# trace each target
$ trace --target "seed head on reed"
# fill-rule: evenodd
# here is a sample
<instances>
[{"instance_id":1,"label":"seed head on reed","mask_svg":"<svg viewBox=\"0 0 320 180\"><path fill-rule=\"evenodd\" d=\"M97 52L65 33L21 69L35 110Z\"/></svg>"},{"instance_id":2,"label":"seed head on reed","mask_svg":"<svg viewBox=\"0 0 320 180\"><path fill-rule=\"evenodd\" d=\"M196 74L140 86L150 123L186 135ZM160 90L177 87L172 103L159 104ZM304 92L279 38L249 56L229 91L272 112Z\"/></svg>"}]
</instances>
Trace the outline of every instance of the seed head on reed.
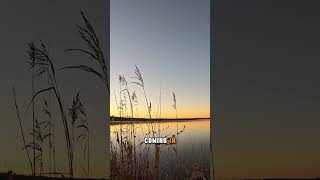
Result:
<instances>
[{"instance_id":1,"label":"seed head on reed","mask_svg":"<svg viewBox=\"0 0 320 180\"><path fill-rule=\"evenodd\" d=\"M145 89L144 82L142 75L138 67L135 64L135 68L134 72L136 76L135 77L131 77L137 81L130 82L136 84L142 88L144 93L145 98L148 112L149 116L149 119L151 119L151 101L150 104L149 104Z\"/></svg>"},{"instance_id":2,"label":"seed head on reed","mask_svg":"<svg viewBox=\"0 0 320 180\"><path fill-rule=\"evenodd\" d=\"M88 161L87 162L87 167L86 169L82 168L82 169L88 178L89 177L90 171L90 158L89 154L90 152L89 129L89 125L87 115L83 104L80 98L80 94L78 91L77 93L73 100L70 108L69 109L69 116L71 119L72 128L73 150L76 150L76 142L79 142L83 144L83 159ZM75 140L76 135L75 134L75 126L78 130L78 135L76 141Z\"/></svg>"},{"instance_id":3,"label":"seed head on reed","mask_svg":"<svg viewBox=\"0 0 320 180\"><path fill-rule=\"evenodd\" d=\"M131 96L128 86L128 83L124 75L119 75L118 79L120 84L120 86L124 86L124 89L120 90L120 95L121 97L121 93L124 91L128 93L127 94L129 100L131 112L131 118L133 118L133 108ZM125 95L124 98L126 98Z\"/></svg>"},{"instance_id":4,"label":"seed head on reed","mask_svg":"<svg viewBox=\"0 0 320 180\"><path fill-rule=\"evenodd\" d=\"M92 25L91 24L85 15L83 11L81 11L82 21L83 19L83 25L77 25L78 32L83 43L86 47L87 48L76 48L66 49L66 51L74 51L79 52L88 56L90 60L92 60L98 64L100 68L96 69L88 65L84 65L68 66L60 69L79 69L90 73L93 74L99 78L105 85L108 93L110 93L109 84L109 82L108 77L109 79L108 71L105 58L101 45Z\"/></svg>"},{"instance_id":5,"label":"seed head on reed","mask_svg":"<svg viewBox=\"0 0 320 180\"><path fill-rule=\"evenodd\" d=\"M136 117L138 118L139 117L138 114L138 99L135 91L134 91L131 97L131 98L133 102L136 107Z\"/></svg>"}]
</instances>

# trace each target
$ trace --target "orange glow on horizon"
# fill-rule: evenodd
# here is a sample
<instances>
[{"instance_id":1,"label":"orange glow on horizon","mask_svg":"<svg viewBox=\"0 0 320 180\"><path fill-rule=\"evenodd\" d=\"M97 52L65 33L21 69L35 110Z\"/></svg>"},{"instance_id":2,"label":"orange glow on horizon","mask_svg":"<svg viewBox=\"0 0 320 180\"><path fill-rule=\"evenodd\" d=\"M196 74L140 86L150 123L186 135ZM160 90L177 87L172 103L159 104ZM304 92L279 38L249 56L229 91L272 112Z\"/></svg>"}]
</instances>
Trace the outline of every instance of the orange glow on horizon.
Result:
<instances>
[{"instance_id":1,"label":"orange glow on horizon","mask_svg":"<svg viewBox=\"0 0 320 180\"><path fill-rule=\"evenodd\" d=\"M210 107L199 107L197 108L187 108L183 109L179 112L178 110L177 114L177 118L210 118ZM165 109L164 112L161 113L161 118L176 118L175 110L173 109ZM135 110L133 113L133 117L136 118L148 118L148 113L149 112L141 110L143 111L138 111L138 114ZM111 106L110 109L110 116L120 117L119 112L115 106ZM152 112L151 115L152 118L159 118L160 116L159 111L157 116L157 112ZM121 116L124 116L131 117L131 111L128 107L126 114Z\"/></svg>"}]
</instances>

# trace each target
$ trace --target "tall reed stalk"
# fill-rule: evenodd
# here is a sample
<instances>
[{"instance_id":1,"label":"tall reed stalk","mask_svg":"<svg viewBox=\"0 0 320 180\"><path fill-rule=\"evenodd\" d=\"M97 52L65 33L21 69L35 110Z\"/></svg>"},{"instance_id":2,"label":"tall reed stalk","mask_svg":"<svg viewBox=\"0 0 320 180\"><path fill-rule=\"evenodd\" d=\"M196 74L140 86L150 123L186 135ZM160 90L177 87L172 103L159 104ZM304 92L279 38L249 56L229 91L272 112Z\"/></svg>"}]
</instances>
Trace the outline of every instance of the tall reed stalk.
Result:
<instances>
[{"instance_id":1,"label":"tall reed stalk","mask_svg":"<svg viewBox=\"0 0 320 180\"><path fill-rule=\"evenodd\" d=\"M34 101L38 95L39 95L46 92L53 91L55 96L57 100L64 129L66 143L67 145L68 161L70 177L73 177L73 152L71 144L70 134L67 120L61 96L60 95L59 88L56 79L56 71L51 58L50 59L49 54L46 47L42 41L40 41L40 45L38 48L33 42L29 43L28 42L28 47L29 63L31 67L35 72L35 76L40 76L45 73L48 73L49 78L50 82L50 86L41 90L38 91L34 94L30 103L34 103Z\"/></svg>"},{"instance_id":2,"label":"tall reed stalk","mask_svg":"<svg viewBox=\"0 0 320 180\"><path fill-rule=\"evenodd\" d=\"M39 173L40 175L43 171L43 166L44 168L43 161L43 146L45 138L45 137L42 132L39 121L35 118L35 125L32 131L33 136L35 136L36 142L34 142L31 146L39 152L40 154L36 156L36 160L39 161Z\"/></svg>"},{"instance_id":3,"label":"tall reed stalk","mask_svg":"<svg viewBox=\"0 0 320 180\"><path fill-rule=\"evenodd\" d=\"M149 104L145 89L144 82L142 75L138 67L135 64L135 69L134 71L136 76L135 77L131 77L133 78L137 80L138 81L131 82L135 84L136 84L142 88L144 95L148 111L149 119L151 119L151 108L152 110L151 101Z\"/></svg>"},{"instance_id":4,"label":"tall reed stalk","mask_svg":"<svg viewBox=\"0 0 320 180\"><path fill-rule=\"evenodd\" d=\"M133 102L134 106L136 106L136 117L138 118L139 117L138 110L138 99L135 91L134 91L131 97L131 98Z\"/></svg>"},{"instance_id":5,"label":"tall reed stalk","mask_svg":"<svg viewBox=\"0 0 320 180\"><path fill-rule=\"evenodd\" d=\"M83 64L72 66L68 66L60 69L60 70L65 69L76 69L84 71L89 73L99 78L105 86L105 92L108 98L110 96L109 77L109 71L107 67L107 64L110 56L109 49L107 49L107 61L102 49L102 47L93 27L90 22L85 15L83 11L81 11L81 16L83 21L83 25L77 25L77 30L83 43L85 46L85 48L76 48L66 49L66 51L71 52L79 52L89 57L88 59L96 63L99 68L93 68L93 66ZM107 132L106 137L107 138L106 149L110 149L109 143L109 135ZM108 150L106 160L109 165L109 150ZM109 128L109 120L106 123L107 128ZM110 172L107 168L107 178ZM111 6L109 0L107 6ZM109 18L110 13L107 17Z\"/></svg>"},{"instance_id":6,"label":"tall reed stalk","mask_svg":"<svg viewBox=\"0 0 320 180\"><path fill-rule=\"evenodd\" d=\"M43 110L43 111L48 117L48 126L49 130L48 130L50 135L49 136L48 144L49 158L49 168L50 178L52 174L52 152L55 153L54 147L52 141L52 137L54 137L54 133L52 127L52 123L51 118L52 120L51 111L51 93L49 90L48 94L47 101L45 99L45 104ZM50 85L49 72L46 73L47 77L47 81L49 87ZM54 156L54 163L55 165L55 154ZM56 171L54 166L54 172Z\"/></svg>"},{"instance_id":7,"label":"tall reed stalk","mask_svg":"<svg viewBox=\"0 0 320 180\"><path fill-rule=\"evenodd\" d=\"M44 101L43 113L48 116L48 120L46 121L45 122L45 129L48 129L48 142L49 160L49 175L52 176L52 174L56 172L55 165L55 152L54 135L54 128L52 127L53 125L51 119L52 119L51 108L50 106L51 102L51 94L49 91L48 95L48 99ZM52 152L53 154L53 159L54 169L52 173Z\"/></svg>"},{"instance_id":8,"label":"tall reed stalk","mask_svg":"<svg viewBox=\"0 0 320 180\"><path fill-rule=\"evenodd\" d=\"M27 146L27 144L25 136L23 129L23 128L20 115L19 108L17 103L16 96L15 88L13 87L14 104L14 105L16 112L17 118L19 123L20 131L24 146L25 147ZM34 170L32 161L30 155L28 148L25 148L24 147L27 156L31 171L32 175L33 174Z\"/></svg>"},{"instance_id":9,"label":"tall reed stalk","mask_svg":"<svg viewBox=\"0 0 320 180\"><path fill-rule=\"evenodd\" d=\"M177 119L177 103L176 96L174 92L172 92L173 100L173 108L175 109L176 115L176 121ZM178 133L179 130L179 126L178 128L179 124L177 121L177 128L176 126L177 130L176 128L177 133L176 136L178 142L178 138L179 132ZM176 143L176 153L178 157L178 143Z\"/></svg>"},{"instance_id":10,"label":"tall reed stalk","mask_svg":"<svg viewBox=\"0 0 320 180\"><path fill-rule=\"evenodd\" d=\"M35 111L34 100L32 103L32 128L36 127L35 126ZM36 171L35 167L36 169L36 157L35 152L36 150L34 146L33 149L33 166L34 164L33 168L34 166L33 172L33 176L35 176ZM34 87L34 80L35 78L34 74L34 70L32 69L32 95L33 97L35 92ZM35 136L34 131L32 131L33 143L34 145L35 143ZM34 57L33 55L29 57L32 58L33 58L32 60L34 60Z\"/></svg>"},{"instance_id":11,"label":"tall reed stalk","mask_svg":"<svg viewBox=\"0 0 320 180\"><path fill-rule=\"evenodd\" d=\"M119 75L119 78L120 84L124 86L125 88L121 91L126 91L127 93L127 95L129 99L131 111L131 118L133 118L133 107L132 103L131 96L128 86L128 83L124 75Z\"/></svg>"},{"instance_id":12,"label":"tall reed stalk","mask_svg":"<svg viewBox=\"0 0 320 180\"><path fill-rule=\"evenodd\" d=\"M73 100L70 108L69 109L69 117L71 118L72 130L72 146L75 153L76 146L76 142L75 139L76 135L75 132L75 128L82 130L78 136L77 137L77 141L82 140L80 141L85 141L84 153L84 157L87 156L87 177L89 177L90 169L89 142L89 130L86 112L85 111L84 106L80 99L80 94L78 91L77 93Z\"/></svg>"},{"instance_id":13,"label":"tall reed stalk","mask_svg":"<svg viewBox=\"0 0 320 180\"><path fill-rule=\"evenodd\" d=\"M177 105L176 96L174 92L172 92L173 98L173 107L175 110L176 116L176 120L177 118Z\"/></svg>"},{"instance_id":14,"label":"tall reed stalk","mask_svg":"<svg viewBox=\"0 0 320 180\"><path fill-rule=\"evenodd\" d=\"M43 172L44 168L43 154L44 150L43 147L46 139L52 135L48 132L43 131L48 129L48 127L49 121L43 121L39 122L37 118L35 118L35 125L32 129L32 130L29 134L32 136L34 136L35 142L33 142L33 141L25 145L27 146L23 147L27 149L30 148L35 149L35 159L36 164L39 164L39 174L40 176ZM36 167L34 167L36 174Z\"/></svg>"}]
</instances>

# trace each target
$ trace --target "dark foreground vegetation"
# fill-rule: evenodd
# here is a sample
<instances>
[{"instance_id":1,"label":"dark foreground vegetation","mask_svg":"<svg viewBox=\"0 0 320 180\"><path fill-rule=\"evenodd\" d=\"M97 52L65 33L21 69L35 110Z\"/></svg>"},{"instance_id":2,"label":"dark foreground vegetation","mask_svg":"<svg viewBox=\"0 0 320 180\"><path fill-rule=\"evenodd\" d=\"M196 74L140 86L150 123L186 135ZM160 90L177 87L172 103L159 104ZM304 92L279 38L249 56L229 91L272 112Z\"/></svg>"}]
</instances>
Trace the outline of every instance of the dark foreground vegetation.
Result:
<instances>
[{"instance_id":1,"label":"dark foreground vegetation","mask_svg":"<svg viewBox=\"0 0 320 180\"><path fill-rule=\"evenodd\" d=\"M32 176L16 175L11 171L0 175L0 179L48 179L50 175L50 179L64 178L85 177L88 179L92 176L90 164L90 157L91 148L89 138L90 134L89 125L89 121L84 104L81 100L79 90L75 95L72 102L66 103L65 97L61 95L64 89L60 84L57 75L60 71L70 69L78 69L98 76L105 86L106 92L109 92L108 71L106 64L105 56L103 53L102 48L93 27L82 11L81 14L83 24L76 27L85 48L79 48L67 49L66 52L78 52L87 56L91 63L93 62L99 65L100 69L98 70L86 64L75 65L59 68L56 67L56 61L50 53L45 42L40 40L38 43L32 41L27 44L27 54L29 69L31 73L32 81L31 83L32 93L31 99L25 111L22 111L17 99L15 87L12 88L13 94L13 102L17 119L19 123L19 131L23 145L22 149L25 153L28 161L20 163L28 163L29 169ZM65 154L61 153L58 156L65 155L65 160L68 164L68 169L64 170L65 174L57 173L56 150L57 143L55 138L58 127L62 129L64 133L66 148ZM79 172L75 172L75 165L81 166L81 176ZM76 154L83 157L76 164L75 159ZM32 119L27 120L28 113L32 114ZM57 112L53 111L52 106L57 106ZM57 121L62 122L62 127L57 125ZM59 117L51 116L58 113ZM65 105L70 103L69 108ZM26 124L29 124L26 129ZM39 107L40 103L42 107Z\"/></svg>"},{"instance_id":2,"label":"dark foreground vegetation","mask_svg":"<svg viewBox=\"0 0 320 180\"><path fill-rule=\"evenodd\" d=\"M320 180L320 178L268 178L266 179L242 179L245 180Z\"/></svg>"},{"instance_id":3,"label":"dark foreground vegetation","mask_svg":"<svg viewBox=\"0 0 320 180\"><path fill-rule=\"evenodd\" d=\"M38 176L18 175L12 172L13 171L9 171L6 173L0 173L0 179L3 180L48 180L59 180L66 179L81 180L85 180L83 179L90 180L96 180L98 179L82 178L68 178L61 174L60 175L56 174L54 175L50 175L53 177L47 176Z\"/></svg>"}]
</instances>

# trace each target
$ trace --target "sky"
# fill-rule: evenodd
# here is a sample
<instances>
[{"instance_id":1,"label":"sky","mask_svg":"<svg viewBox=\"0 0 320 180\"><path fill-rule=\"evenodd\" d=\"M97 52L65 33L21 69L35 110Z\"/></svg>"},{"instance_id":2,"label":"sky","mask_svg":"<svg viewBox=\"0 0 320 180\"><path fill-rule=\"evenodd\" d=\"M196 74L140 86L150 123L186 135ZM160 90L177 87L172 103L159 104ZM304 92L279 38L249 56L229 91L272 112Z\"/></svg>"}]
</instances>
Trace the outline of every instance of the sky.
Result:
<instances>
[{"instance_id":1,"label":"sky","mask_svg":"<svg viewBox=\"0 0 320 180\"><path fill-rule=\"evenodd\" d=\"M134 1L128 0L113 0L111 3L111 27L110 31L111 35L110 43L111 45L110 66L111 70L110 81L111 85L110 108L110 115L118 116L116 97L119 105L119 91L120 87L118 77L122 73L129 83L133 81L135 65L139 67L143 77L148 101L151 101L152 107L152 117L160 117L160 111L158 110L160 91L161 86L161 118L171 118L175 117L175 111L172 107L173 103L172 91L176 96L178 117L210 117L210 12L209 0L202 0L196 3L192 0L138 0ZM134 84L129 84L130 93L136 92L138 96L138 109L134 114L135 117L148 117L147 107L141 87ZM130 108L128 105L128 112Z\"/></svg>"},{"instance_id":2,"label":"sky","mask_svg":"<svg viewBox=\"0 0 320 180\"><path fill-rule=\"evenodd\" d=\"M231 1L215 0L214 44L213 49L214 55L212 72L213 94L213 110L216 114L214 134L215 148L215 164L217 177L224 178L255 178L290 177L300 178L320 177L320 146L319 142L320 132L319 109L320 93L320 50L320 23L319 1L275 1L271 0L253 1Z\"/></svg>"},{"instance_id":3,"label":"sky","mask_svg":"<svg viewBox=\"0 0 320 180\"><path fill-rule=\"evenodd\" d=\"M26 51L28 42L43 40L47 46L50 54L54 61L56 67L60 67L88 62L88 60L84 55L71 54L64 52L65 49L83 47L76 29L76 25L81 23L80 9L83 10L95 28L96 32L100 39L102 46L105 50L107 44L106 40L107 6L105 1L97 1L93 2L77 0L63 1L47 1L35 0L27 1L5 0L0 2L0 20L2 24L0 30L0 87L0 115L0 145L1 149L0 158L0 171L6 171L11 169L16 173L29 173L29 169L26 157L25 152L21 150L23 146L20 133L18 130L19 126L13 105L12 85L16 87L17 99L21 113L23 126L26 133L31 132L31 111L26 112L26 107L31 98L31 75L27 61L27 56ZM104 87L100 81L89 74L77 71L62 71L56 74L65 110L69 107L77 91L80 91L80 95L87 111L91 136L92 148L95 153L91 155L92 175L98 177L104 177L106 173L106 153L105 145L107 129L105 125L108 98L105 93ZM53 118L56 125L56 136L57 142L62 142L57 145L57 164L60 172L67 169L66 152L66 145L60 117L57 110ZM36 116L41 120L41 112L43 105L42 97L37 103ZM36 89L44 88L45 84L40 81L36 81ZM79 172L78 160L76 160L75 171ZM48 164L45 158L45 171ZM53 110L57 109L53 103Z\"/></svg>"}]
</instances>

